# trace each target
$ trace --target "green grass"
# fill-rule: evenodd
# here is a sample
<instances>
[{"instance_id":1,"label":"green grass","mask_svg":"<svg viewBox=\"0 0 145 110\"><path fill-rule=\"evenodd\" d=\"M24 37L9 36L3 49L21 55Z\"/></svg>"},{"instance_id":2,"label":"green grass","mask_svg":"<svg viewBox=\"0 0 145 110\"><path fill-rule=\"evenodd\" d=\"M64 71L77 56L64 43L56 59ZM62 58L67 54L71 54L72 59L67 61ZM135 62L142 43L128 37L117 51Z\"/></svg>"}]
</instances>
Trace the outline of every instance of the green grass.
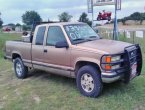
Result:
<instances>
[{"instance_id":1,"label":"green grass","mask_svg":"<svg viewBox=\"0 0 145 110\"><path fill-rule=\"evenodd\" d=\"M20 34L16 34L6 33L8 34L0 32L0 57L4 56L3 55L3 51L4 47L6 41L11 40L19 40L20 38Z\"/></svg>"},{"instance_id":2,"label":"green grass","mask_svg":"<svg viewBox=\"0 0 145 110\"><path fill-rule=\"evenodd\" d=\"M127 85L124 84L119 82L117 83L110 84L106 84L104 85L104 89L102 95L98 98L94 99L85 97L80 94L76 86L75 80L73 79L68 78L55 75L52 75L48 73L40 71L32 71L31 70L30 75L27 79L23 80L19 80L15 77L14 72L12 69L12 63L8 61L5 61L2 57L2 53L1 51L0 64L0 110L135 110L133 109L140 110L144 110L145 108L145 74L143 74L140 76L136 78ZM19 35L13 34L0 34L0 51L3 47L4 43L6 40L19 39ZM142 73L145 73L145 69L145 65L144 65ZM144 58L145 60L145 56L144 54Z\"/></svg>"}]
</instances>

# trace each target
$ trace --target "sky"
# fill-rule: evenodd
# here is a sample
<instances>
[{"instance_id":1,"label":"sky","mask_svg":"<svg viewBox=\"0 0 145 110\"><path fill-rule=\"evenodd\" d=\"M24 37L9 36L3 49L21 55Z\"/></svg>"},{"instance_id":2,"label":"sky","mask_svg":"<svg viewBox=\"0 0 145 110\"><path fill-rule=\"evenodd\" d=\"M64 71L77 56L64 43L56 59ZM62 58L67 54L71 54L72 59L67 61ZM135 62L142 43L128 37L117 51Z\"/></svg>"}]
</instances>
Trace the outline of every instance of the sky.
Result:
<instances>
[{"instance_id":1,"label":"sky","mask_svg":"<svg viewBox=\"0 0 145 110\"><path fill-rule=\"evenodd\" d=\"M58 20L58 15L63 12L67 12L73 16L72 21L77 21L82 12L86 12L87 14L87 0L0 0L0 12L2 13L1 17L4 23L4 24L13 23L21 23L22 25L22 18L21 16L27 11L33 10L38 12L43 20L43 21L47 21L48 19L56 21ZM131 14L134 12L145 12L145 0L122 0L122 10L117 13L118 14L118 18L122 18ZM110 11L113 13L113 17L114 15L114 6L112 5L110 6L98 6L94 7L94 13L95 11L94 18L95 19L96 19L99 12L103 10ZM88 15L91 20L91 14L88 14Z\"/></svg>"}]
</instances>

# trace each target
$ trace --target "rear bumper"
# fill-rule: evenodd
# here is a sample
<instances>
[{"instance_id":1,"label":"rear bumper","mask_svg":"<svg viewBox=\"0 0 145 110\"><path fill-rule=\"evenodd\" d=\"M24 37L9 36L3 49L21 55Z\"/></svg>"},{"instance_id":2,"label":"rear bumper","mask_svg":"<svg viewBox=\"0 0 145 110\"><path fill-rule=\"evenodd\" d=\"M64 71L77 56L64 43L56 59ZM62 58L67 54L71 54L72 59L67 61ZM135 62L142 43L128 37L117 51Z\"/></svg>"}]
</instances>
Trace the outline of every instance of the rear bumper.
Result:
<instances>
[{"instance_id":1,"label":"rear bumper","mask_svg":"<svg viewBox=\"0 0 145 110\"><path fill-rule=\"evenodd\" d=\"M12 60L12 58L5 55L4 58L6 60Z\"/></svg>"},{"instance_id":2,"label":"rear bumper","mask_svg":"<svg viewBox=\"0 0 145 110\"><path fill-rule=\"evenodd\" d=\"M124 75L122 74L118 74L114 72L115 73L102 73L102 79L103 83L111 83L119 80L123 78Z\"/></svg>"}]
</instances>

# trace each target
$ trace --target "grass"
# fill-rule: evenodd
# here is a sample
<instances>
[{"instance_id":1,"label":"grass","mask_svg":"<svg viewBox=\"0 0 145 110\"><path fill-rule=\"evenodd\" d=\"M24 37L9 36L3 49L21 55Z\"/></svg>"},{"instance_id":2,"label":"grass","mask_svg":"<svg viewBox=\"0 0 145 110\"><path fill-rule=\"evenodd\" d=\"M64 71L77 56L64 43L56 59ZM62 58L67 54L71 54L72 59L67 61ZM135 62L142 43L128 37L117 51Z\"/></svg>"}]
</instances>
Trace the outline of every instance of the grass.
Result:
<instances>
[{"instance_id":1,"label":"grass","mask_svg":"<svg viewBox=\"0 0 145 110\"><path fill-rule=\"evenodd\" d=\"M19 80L15 77L14 72L12 68L12 63L8 61L5 61L2 57L3 53L1 52L0 51L1 56L0 57L0 110L55 110L117 110L133 110L131 109L140 110L144 110L145 108L145 74L142 74L140 77L136 78L127 85L124 84L119 82L111 84L106 84L104 85L104 89L102 95L98 98L94 99L85 97L80 94L76 86L75 80L73 79L68 78L50 74L42 71L30 71L30 74L28 78L24 80ZM6 40L12 40L19 39L19 35L15 34L5 34L1 33L0 36L0 49L2 49ZM142 73L145 73L145 65L144 65ZM144 58L145 60L145 56L144 54Z\"/></svg>"}]
</instances>

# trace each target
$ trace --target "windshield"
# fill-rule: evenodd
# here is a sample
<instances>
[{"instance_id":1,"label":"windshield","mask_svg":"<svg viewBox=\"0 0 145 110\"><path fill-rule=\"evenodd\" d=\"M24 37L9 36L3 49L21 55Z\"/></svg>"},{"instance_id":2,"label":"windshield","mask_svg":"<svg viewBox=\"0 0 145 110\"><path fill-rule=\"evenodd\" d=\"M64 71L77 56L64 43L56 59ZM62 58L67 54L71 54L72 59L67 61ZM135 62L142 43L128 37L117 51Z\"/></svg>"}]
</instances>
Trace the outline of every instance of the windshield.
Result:
<instances>
[{"instance_id":1,"label":"windshield","mask_svg":"<svg viewBox=\"0 0 145 110\"><path fill-rule=\"evenodd\" d=\"M91 27L86 24L72 24L70 25L65 25L64 28L72 44L76 44L85 42L95 40L101 39L100 38L97 34Z\"/></svg>"}]
</instances>

